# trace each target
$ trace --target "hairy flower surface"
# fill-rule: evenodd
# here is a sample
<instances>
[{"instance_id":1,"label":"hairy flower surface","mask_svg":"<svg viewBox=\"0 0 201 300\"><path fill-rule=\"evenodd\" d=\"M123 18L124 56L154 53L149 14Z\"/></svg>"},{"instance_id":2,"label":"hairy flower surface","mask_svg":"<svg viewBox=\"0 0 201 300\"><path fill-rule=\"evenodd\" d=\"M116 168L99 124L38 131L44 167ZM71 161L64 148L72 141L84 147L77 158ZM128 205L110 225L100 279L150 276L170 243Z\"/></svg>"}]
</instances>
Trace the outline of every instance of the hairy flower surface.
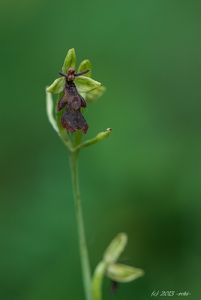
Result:
<instances>
[{"instance_id":1,"label":"hairy flower surface","mask_svg":"<svg viewBox=\"0 0 201 300\"><path fill-rule=\"evenodd\" d=\"M63 97L59 100L57 108L58 112L64 108L66 109L62 115L61 121L63 128L67 128L65 129L70 132L74 132L77 130L82 130L83 133L86 133L88 129L88 125L86 121L81 112L81 108L87 107L86 106L86 102L82 96L78 93L76 86L74 82L75 77L79 76L79 74L76 74L74 69L70 68L65 76L65 74L61 73L61 75L64 76L66 81L64 89L64 93Z\"/></svg>"}]
</instances>

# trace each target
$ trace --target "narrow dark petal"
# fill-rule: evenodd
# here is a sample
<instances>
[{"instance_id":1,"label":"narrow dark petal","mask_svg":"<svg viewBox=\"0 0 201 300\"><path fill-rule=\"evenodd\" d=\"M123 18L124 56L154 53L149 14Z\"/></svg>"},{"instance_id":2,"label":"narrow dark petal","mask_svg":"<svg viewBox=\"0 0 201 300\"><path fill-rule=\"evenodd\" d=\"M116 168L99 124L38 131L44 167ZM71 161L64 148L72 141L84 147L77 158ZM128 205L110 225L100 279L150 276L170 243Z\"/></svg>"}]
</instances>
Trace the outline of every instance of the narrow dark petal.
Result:
<instances>
[{"instance_id":1,"label":"narrow dark petal","mask_svg":"<svg viewBox=\"0 0 201 300\"><path fill-rule=\"evenodd\" d=\"M74 74L75 77L77 77L85 74L89 72L91 70L84 70L84 71L77 73Z\"/></svg>"}]
</instances>

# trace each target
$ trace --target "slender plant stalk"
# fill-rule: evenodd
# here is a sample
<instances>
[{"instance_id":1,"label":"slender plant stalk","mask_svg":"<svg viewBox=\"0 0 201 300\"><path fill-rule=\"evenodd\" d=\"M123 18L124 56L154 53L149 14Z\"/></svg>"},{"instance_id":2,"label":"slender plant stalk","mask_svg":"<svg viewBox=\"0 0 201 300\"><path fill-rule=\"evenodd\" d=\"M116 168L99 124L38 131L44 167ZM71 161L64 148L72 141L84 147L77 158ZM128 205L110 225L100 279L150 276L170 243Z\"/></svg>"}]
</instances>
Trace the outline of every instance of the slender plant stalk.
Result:
<instances>
[{"instance_id":1,"label":"slender plant stalk","mask_svg":"<svg viewBox=\"0 0 201 300\"><path fill-rule=\"evenodd\" d=\"M105 262L101 261L97 266L94 273L92 284L92 286L93 300L102 300L102 284L104 276L105 270L106 270L106 266Z\"/></svg>"},{"instance_id":2,"label":"slender plant stalk","mask_svg":"<svg viewBox=\"0 0 201 300\"><path fill-rule=\"evenodd\" d=\"M105 251L101 261L96 267L92 279L90 268L89 258L86 240L81 202L79 186L78 169L78 159L79 151L100 141L109 136L111 132L111 127L103 131L98 133L95 137L82 142L83 133L87 133L88 125L81 111L87 106L85 100L93 100L102 95L105 89L100 83L91 78L91 70L92 66L89 60L82 61L78 68L78 73L75 69L76 65L76 56L75 49L73 48L68 50L60 74L62 77L57 78L51 85L46 88L46 95L47 113L49 121L67 148L69 152L72 180L73 191L78 232L79 248L85 296L85 300L102 300L102 284L105 275L116 282L129 282L143 275L143 270L116 263L126 245L127 237L125 233L120 233L114 238ZM58 102L54 105L52 94L58 94ZM88 76L82 76L87 72Z\"/></svg>"},{"instance_id":3,"label":"slender plant stalk","mask_svg":"<svg viewBox=\"0 0 201 300\"><path fill-rule=\"evenodd\" d=\"M80 253L81 264L83 277L83 281L86 299L87 300L92 300L91 278L91 274L90 267L89 258L86 240L85 233L83 217L79 186L78 165L78 157L79 151L72 151L70 155L70 162L71 168L72 182L74 199L76 216L78 229L78 234Z\"/></svg>"}]
</instances>

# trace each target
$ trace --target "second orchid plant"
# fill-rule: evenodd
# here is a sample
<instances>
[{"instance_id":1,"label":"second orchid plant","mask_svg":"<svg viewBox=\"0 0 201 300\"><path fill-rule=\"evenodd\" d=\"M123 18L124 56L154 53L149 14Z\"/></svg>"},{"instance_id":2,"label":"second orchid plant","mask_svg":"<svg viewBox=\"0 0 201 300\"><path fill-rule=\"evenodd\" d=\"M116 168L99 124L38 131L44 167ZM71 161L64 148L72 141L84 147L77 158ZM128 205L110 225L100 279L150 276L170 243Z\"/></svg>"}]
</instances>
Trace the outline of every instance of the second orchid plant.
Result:
<instances>
[{"instance_id":1,"label":"second orchid plant","mask_svg":"<svg viewBox=\"0 0 201 300\"><path fill-rule=\"evenodd\" d=\"M117 283L132 281L143 275L143 270L126 265L118 263L118 259L125 248L127 243L127 235L124 233L120 233L114 238L105 251L101 260L93 272L91 270L85 232L80 193L78 173L78 159L80 151L84 148L94 144L108 137L111 133L110 127L104 131L99 133L93 138L87 140L83 140L89 126L84 116L84 111L85 107L103 94L106 88L99 82L92 79L92 67L91 62L87 59L82 61L76 72L76 55L74 49L70 49L67 54L63 64L61 72L59 72L60 77L55 80L51 85L46 88L46 103L48 119L67 149L70 161L71 169L72 183L76 217L78 230L78 235L80 255L85 296L85 300L102 300L102 284L104 276L108 277L112 282L115 287ZM53 98L53 94L58 95L55 102Z\"/></svg>"}]
</instances>

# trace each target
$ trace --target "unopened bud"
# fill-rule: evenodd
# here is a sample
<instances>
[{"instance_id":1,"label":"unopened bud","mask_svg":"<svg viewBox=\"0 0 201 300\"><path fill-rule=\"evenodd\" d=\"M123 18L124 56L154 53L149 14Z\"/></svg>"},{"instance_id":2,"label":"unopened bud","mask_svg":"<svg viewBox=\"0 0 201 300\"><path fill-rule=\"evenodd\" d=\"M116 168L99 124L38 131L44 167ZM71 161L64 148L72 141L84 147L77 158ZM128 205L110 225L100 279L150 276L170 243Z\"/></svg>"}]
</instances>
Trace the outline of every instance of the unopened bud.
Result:
<instances>
[{"instance_id":1,"label":"unopened bud","mask_svg":"<svg viewBox=\"0 0 201 300\"><path fill-rule=\"evenodd\" d=\"M119 257L124 250L126 246L127 242L127 235L124 233L119 233L112 241L106 250L104 254L103 260L107 263L112 263L116 262Z\"/></svg>"},{"instance_id":2,"label":"unopened bud","mask_svg":"<svg viewBox=\"0 0 201 300\"><path fill-rule=\"evenodd\" d=\"M97 141L103 140L104 139L109 136L112 130L111 128L107 128L106 131L98 133L96 137Z\"/></svg>"},{"instance_id":3,"label":"unopened bud","mask_svg":"<svg viewBox=\"0 0 201 300\"><path fill-rule=\"evenodd\" d=\"M134 280L144 275L144 271L141 269L132 267L127 265L121 264L112 264L108 266L107 271L107 276L112 280L116 282L129 282Z\"/></svg>"}]
</instances>

